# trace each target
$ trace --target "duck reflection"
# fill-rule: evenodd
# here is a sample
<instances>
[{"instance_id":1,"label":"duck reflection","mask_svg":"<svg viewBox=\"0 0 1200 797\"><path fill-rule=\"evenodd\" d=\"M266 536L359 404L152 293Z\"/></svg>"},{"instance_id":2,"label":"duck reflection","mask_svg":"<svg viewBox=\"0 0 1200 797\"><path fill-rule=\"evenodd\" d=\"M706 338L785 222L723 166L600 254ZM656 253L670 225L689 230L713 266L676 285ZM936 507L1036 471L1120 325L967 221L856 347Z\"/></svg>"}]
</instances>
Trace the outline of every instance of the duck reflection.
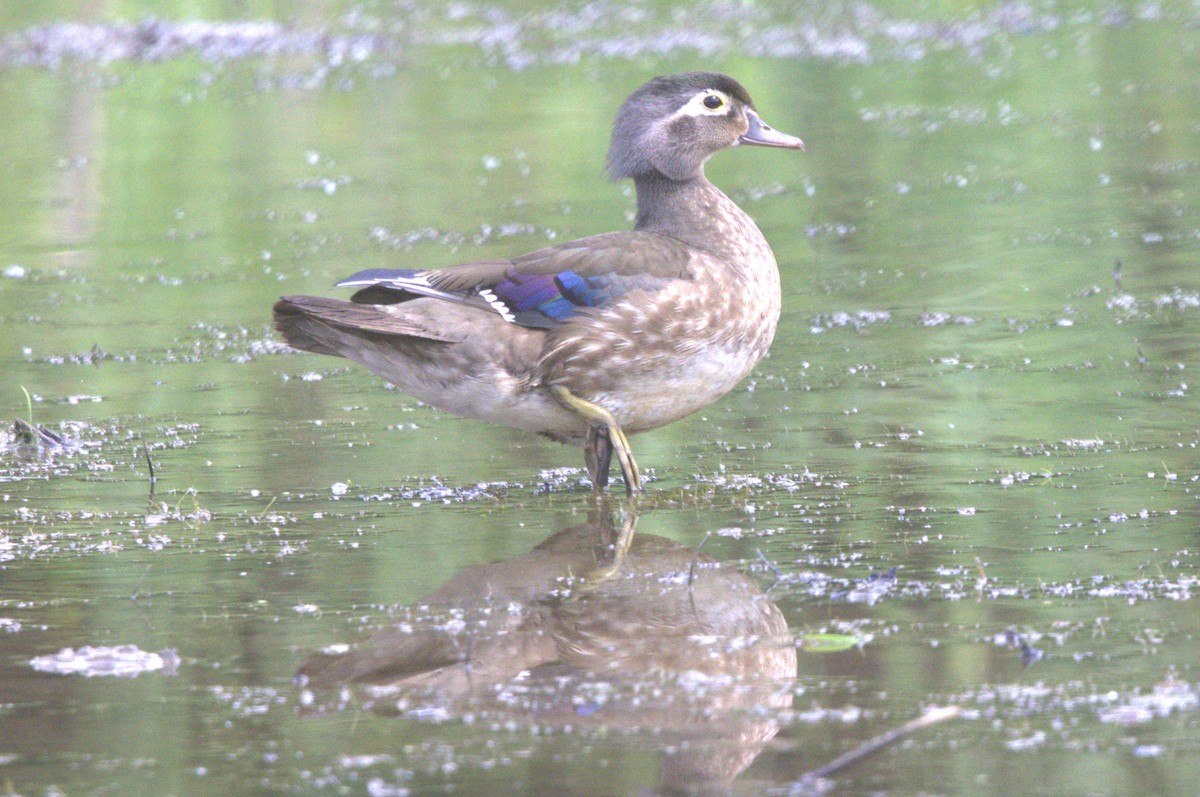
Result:
<instances>
[{"instance_id":1,"label":"duck reflection","mask_svg":"<svg viewBox=\"0 0 1200 797\"><path fill-rule=\"evenodd\" d=\"M783 615L754 582L709 556L662 537L634 533L637 517L627 516L618 527L604 509L588 523L561 530L524 555L462 571L415 606L399 611L394 624L341 655L316 654L303 664L297 677L305 702L318 711L335 708L352 693L339 687L354 686L354 705L409 715L457 715L560 727L654 732L664 751L663 786L674 789L730 780L743 770L778 731L778 714L791 705L791 688L797 672L796 652Z\"/></svg>"}]
</instances>

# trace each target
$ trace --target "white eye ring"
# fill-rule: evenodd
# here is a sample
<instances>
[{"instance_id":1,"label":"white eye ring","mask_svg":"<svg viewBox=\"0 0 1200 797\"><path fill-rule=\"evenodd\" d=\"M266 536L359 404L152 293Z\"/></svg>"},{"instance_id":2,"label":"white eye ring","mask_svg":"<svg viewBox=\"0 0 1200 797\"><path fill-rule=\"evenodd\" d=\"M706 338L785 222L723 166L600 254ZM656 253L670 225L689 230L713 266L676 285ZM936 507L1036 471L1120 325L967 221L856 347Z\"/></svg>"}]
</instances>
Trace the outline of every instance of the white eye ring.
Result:
<instances>
[{"instance_id":1,"label":"white eye ring","mask_svg":"<svg viewBox=\"0 0 1200 797\"><path fill-rule=\"evenodd\" d=\"M731 99L723 92L711 88L698 93L675 114L681 116L721 116L727 114ZM715 99L716 105L710 105Z\"/></svg>"}]
</instances>

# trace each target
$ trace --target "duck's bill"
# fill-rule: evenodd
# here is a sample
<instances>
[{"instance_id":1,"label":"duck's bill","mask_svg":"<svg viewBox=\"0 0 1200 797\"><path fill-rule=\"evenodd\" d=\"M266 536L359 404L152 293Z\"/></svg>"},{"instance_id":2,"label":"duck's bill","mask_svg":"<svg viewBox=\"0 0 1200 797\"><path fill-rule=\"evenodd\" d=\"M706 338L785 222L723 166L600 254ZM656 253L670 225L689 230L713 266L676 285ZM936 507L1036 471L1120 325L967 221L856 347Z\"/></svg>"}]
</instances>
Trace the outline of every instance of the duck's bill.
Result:
<instances>
[{"instance_id":1,"label":"duck's bill","mask_svg":"<svg viewBox=\"0 0 1200 797\"><path fill-rule=\"evenodd\" d=\"M802 139L778 131L768 125L753 111L746 109L746 115L749 126L747 132L738 139L739 144L789 148L805 150Z\"/></svg>"}]
</instances>

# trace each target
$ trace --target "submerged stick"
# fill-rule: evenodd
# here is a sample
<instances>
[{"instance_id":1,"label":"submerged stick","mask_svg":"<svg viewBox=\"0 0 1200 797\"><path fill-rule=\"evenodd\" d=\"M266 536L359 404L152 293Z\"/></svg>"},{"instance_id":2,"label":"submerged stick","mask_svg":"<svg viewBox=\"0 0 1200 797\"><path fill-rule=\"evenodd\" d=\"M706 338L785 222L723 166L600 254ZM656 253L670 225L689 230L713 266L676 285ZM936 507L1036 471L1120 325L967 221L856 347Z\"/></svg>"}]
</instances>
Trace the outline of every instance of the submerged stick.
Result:
<instances>
[{"instance_id":1,"label":"submerged stick","mask_svg":"<svg viewBox=\"0 0 1200 797\"><path fill-rule=\"evenodd\" d=\"M141 593L141 589L151 568L151 565L147 565L138 583L130 597L131 601L136 604Z\"/></svg>"},{"instance_id":2,"label":"submerged stick","mask_svg":"<svg viewBox=\"0 0 1200 797\"><path fill-rule=\"evenodd\" d=\"M156 475L147 443L143 442L142 448L149 471L150 491L150 499L153 499L155 491L156 479Z\"/></svg>"},{"instance_id":3,"label":"submerged stick","mask_svg":"<svg viewBox=\"0 0 1200 797\"><path fill-rule=\"evenodd\" d=\"M711 536L711 532L706 532L705 536L697 546L694 552L694 556L690 564L687 585L690 592L694 582L696 566L697 566L701 549Z\"/></svg>"},{"instance_id":4,"label":"submerged stick","mask_svg":"<svg viewBox=\"0 0 1200 797\"><path fill-rule=\"evenodd\" d=\"M953 705L930 709L920 716L899 727L874 737L861 745L839 756L822 766L803 774L794 785L799 786L807 785L861 760L889 745L915 732L939 723L959 716L962 710L960 706Z\"/></svg>"},{"instance_id":5,"label":"submerged stick","mask_svg":"<svg viewBox=\"0 0 1200 797\"><path fill-rule=\"evenodd\" d=\"M756 551L757 558L764 566L774 574L777 580L783 577L783 573L780 568L770 561L764 554L761 548L757 548Z\"/></svg>"}]
</instances>

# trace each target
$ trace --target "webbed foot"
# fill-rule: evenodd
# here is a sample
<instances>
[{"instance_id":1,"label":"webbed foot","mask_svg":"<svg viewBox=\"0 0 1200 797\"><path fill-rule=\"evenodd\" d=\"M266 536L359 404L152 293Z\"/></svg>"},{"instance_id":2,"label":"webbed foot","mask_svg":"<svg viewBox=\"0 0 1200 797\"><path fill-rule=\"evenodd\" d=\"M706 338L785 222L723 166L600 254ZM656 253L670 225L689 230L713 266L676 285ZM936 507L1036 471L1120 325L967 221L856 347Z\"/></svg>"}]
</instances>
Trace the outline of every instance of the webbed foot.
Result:
<instances>
[{"instance_id":1,"label":"webbed foot","mask_svg":"<svg viewBox=\"0 0 1200 797\"><path fill-rule=\"evenodd\" d=\"M551 385L550 389L557 400L589 423L588 441L585 450L585 461L596 492L602 491L608 482L608 471L612 456L615 452L626 484L627 495L632 496L641 490L640 474L627 438L611 412L601 406L577 397L562 385Z\"/></svg>"}]
</instances>

